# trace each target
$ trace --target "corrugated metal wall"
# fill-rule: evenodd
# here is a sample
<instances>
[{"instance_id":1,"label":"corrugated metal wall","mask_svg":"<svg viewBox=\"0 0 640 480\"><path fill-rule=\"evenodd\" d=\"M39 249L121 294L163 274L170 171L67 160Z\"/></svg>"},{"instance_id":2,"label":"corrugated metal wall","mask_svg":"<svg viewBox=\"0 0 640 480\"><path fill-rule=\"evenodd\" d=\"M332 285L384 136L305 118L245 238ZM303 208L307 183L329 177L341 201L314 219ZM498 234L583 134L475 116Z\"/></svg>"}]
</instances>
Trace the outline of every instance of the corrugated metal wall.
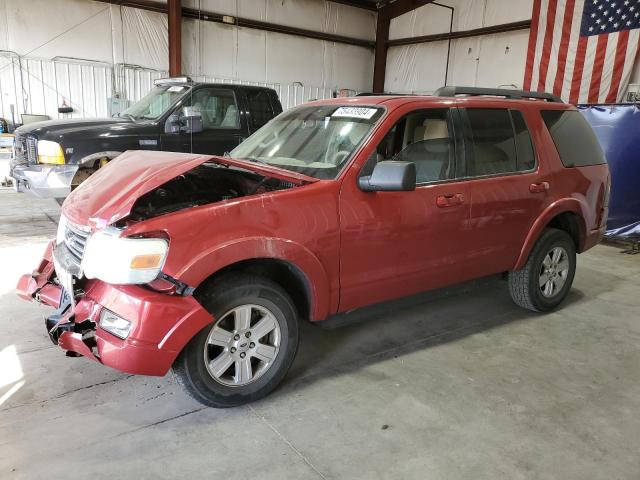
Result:
<instances>
[{"instance_id":1,"label":"corrugated metal wall","mask_svg":"<svg viewBox=\"0 0 640 480\"><path fill-rule=\"evenodd\" d=\"M152 88L154 80L168 76L167 72L120 64L115 66L106 63L66 60L49 60L21 57L11 53L0 53L0 115L11 123L16 122L21 123L21 114L46 115L53 119L64 118L92 118L110 116L109 99L117 92L121 98L133 102L137 101ZM193 77L199 81L267 86L276 89L285 110L310 100L330 98L334 92L329 88L305 86L299 83L287 85L263 82L255 82L219 77ZM73 107L73 114L58 114L58 107L65 105Z\"/></svg>"}]
</instances>

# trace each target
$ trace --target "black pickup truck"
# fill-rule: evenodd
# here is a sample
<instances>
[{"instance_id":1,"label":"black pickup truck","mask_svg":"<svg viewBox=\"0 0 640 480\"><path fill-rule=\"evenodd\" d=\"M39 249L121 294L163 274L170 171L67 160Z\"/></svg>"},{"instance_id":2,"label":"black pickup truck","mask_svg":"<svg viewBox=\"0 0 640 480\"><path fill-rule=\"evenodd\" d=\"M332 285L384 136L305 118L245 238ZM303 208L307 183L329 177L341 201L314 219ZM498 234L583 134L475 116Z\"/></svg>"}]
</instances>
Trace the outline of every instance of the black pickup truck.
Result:
<instances>
[{"instance_id":1,"label":"black pickup truck","mask_svg":"<svg viewBox=\"0 0 640 480\"><path fill-rule=\"evenodd\" d=\"M14 153L10 168L10 174L18 191L28 191L40 197L62 199L91 174L121 153L127 150L156 150L214 154L221 155L230 150L283 110L275 91L269 88L241 85L197 83L186 77L157 80L154 88L143 98L115 117L103 119L55 120L35 123L17 128L15 134Z\"/></svg>"}]
</instances>

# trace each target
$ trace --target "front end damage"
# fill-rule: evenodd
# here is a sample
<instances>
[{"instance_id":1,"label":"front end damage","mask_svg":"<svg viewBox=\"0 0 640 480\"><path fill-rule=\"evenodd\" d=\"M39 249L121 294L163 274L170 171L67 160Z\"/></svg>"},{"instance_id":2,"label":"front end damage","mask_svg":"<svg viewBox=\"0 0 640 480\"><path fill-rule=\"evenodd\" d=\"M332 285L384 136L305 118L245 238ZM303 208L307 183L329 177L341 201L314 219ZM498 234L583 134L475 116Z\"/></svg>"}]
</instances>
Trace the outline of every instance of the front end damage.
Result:
<instances>
[{"instance_id":1,"label":"front end damage","mask_svg":"<svg viewBox=\"0 0 640 480\"><path fill-rule=\"evenodd\" d=\"M99 280L73 279L73 294L69 294L61 284L54 267L54 256L58 250L65 250L64 244L56 246L51 241L38 267L32 274L23 275L18 281L17 292L20 297L29 300L35 300L57 310L45 319L46 330L53 343L65 350L68 356L83 356L126 373L164 376L184 345L192 335L211 322L212 318L191 295L172 294L176 289L167 289L162 292L138 285L110 285ZM125 320L130 323L129 333L125 339L101 327L101 319L105 317L105 313Z\"/></svg>"},{"instance_id":2,"label":"front end damage","mask_svg":"<svg viewBox=\"0 0 640 480\"><path fill-rule=\"evenodd\" d=\"M166 373L189 340L214 320L193 296L193 288L163 273L160 266L156 277L144 284L113 284L102 280L99 274L89 278L88 259L96 250L86 246L91 239L108 230L115 231L120 238L136 240L142 237L138 233L128 238L128 229L135 225L138 232L146 219L216 203L295 187L294 183L242 169L235 169L219 165L205 165L195 156L182 156L184 167L172 175L154 175L142 157L131 154L144 152L128 152L111 163L74 191L65 203L61 224L56 241L49 243L40 262L33 273L21 276L17 285L17 295L27 300L33 300L56 309L45 321L46 330L53 343L65 350L68 356L82 356L127 373L162 376ZM128 167L128 175L138 176L139 184L132 179L115 186L104 176L120 167ZM168 221L166 232L159 232L170 246L171 229ZM116 252L96 252L110 263Z\"/></svg>"}]
</instances>

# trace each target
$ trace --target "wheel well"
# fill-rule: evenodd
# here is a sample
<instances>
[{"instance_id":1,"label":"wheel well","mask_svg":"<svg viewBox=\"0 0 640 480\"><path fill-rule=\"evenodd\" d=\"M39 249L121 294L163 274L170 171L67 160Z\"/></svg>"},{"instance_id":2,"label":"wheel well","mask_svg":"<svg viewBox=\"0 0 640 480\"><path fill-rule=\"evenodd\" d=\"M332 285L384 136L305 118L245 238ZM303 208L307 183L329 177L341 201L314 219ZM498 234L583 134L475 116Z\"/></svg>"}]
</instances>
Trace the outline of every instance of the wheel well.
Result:
<instances>
[{"instance_id":1,"label":"wheel well","mask_svg":"<svg viewBox=\"0 0 640 480\"><path fill-rule=\"evenodd\" d=\"M199 286L194 293L196 298L200 289L223 276L232 273L245 273L262 276L278 284L291 296L300 317L309 320L311 317L311 297L309 285L304 273L300 271L297 267L288 262L276 259L264 258L259 258L242 261L232 264L214 273L203 282Z\"/></svg>"},{"instance_id":2,"label":"wheel well","mask_svg":"<svg viewBox=\"0 0 640 480\"><path fill-rule=\"evenodd\" d=\"M578 216L572 212L565 212L556 216L548 223L547 227L559 229L568 233L573 240L577 251L581 250L582 232Z\"/></svg>"}]
</instances>

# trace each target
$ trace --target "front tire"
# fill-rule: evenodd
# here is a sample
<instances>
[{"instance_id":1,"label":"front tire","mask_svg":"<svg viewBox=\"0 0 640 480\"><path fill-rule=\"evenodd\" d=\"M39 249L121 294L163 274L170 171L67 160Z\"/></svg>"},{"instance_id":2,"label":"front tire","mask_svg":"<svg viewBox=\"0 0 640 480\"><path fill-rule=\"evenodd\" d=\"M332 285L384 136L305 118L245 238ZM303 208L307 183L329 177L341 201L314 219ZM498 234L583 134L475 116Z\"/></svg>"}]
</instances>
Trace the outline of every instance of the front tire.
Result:
<instances>
[{"instance_id":1,"label":"front tire","mask_svg":"<svg viewBox=\"0 0 640 480\"><path fill-rule=\"evenodd\" d=\"M237 406L254 401L267 395L283 380L293 361L298 346L298 324L295 306L286 292L278 285L265 278L246 275L228 275L205 287L198 299L215 319L214 323L206 327L189 342L173 365L177 380L192 397L204 405L220 408Z\"/></svg>"},{"instance_id":2,"label":"front tire","mask_svg":"<svg viewBox=\"0 0 640 480\"><path fill-rule=\"evenodd\" d=\"M525 266L520 270L509 272L508 276L509 290L513 301L521 307L538 312L547 312L557 307L566 297L571 287L575 275L576 263L576 248L573 240L567 232L558 229L548 228L543 233L530 254Z\"/></svg>"}]
</instances>

